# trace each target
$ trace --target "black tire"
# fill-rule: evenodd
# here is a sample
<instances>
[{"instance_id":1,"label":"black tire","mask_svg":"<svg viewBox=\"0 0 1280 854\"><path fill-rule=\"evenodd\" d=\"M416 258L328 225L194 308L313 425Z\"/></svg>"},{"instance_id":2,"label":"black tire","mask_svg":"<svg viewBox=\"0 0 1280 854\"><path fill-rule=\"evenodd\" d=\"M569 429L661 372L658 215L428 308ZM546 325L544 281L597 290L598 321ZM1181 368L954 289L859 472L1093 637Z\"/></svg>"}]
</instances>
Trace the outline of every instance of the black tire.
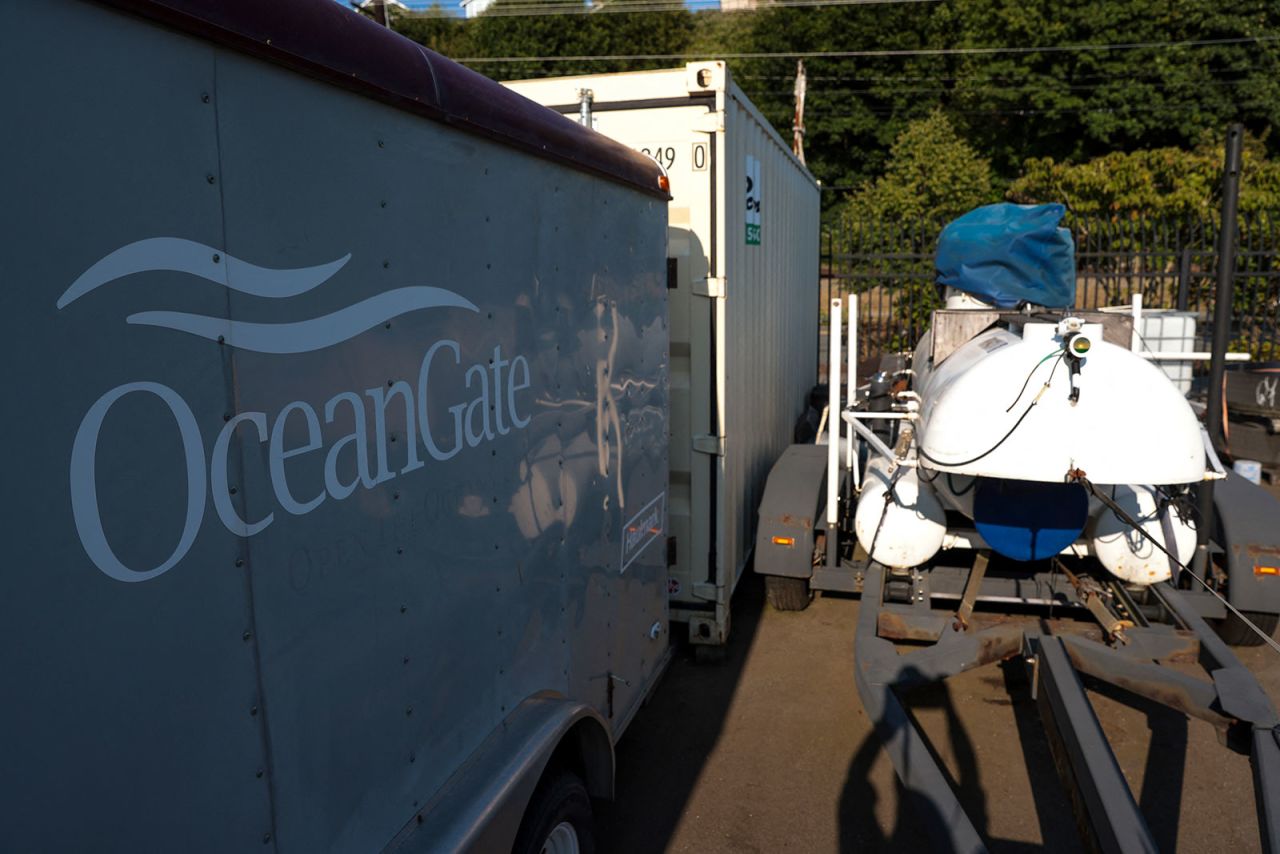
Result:
<instances>
[{"instance_id":1,"label":"black tire","mask_svg":"<svg viewBox=\"0 0 1280 854\"><path fill-rule=\"evenodd\" d=\"M567 771L553 771L544 776L537 786L524 815L512 850L513 854L540 854L553 831L564 822L570 824L576 833L580 854L595 854L594 824L590 797L582 780L574 773Z\"/></svg>"},{"instance_id":2,"label":"black tire","mask_svg":"<svg viewBox=\"0 0 1280 854\"><path fill-rule=\"evenodd\" d=\"M1215 628L1220 637L1229 645L1244 647L1257 646L1266 642L1238 617L1230 611L1225 619L1217 622ZM1280 623L1280 614L1259 612L1243 611L1244 615L1268 636L1274 636L1277 627Z\"/></svg>"},{"instance_id":3,"label":"black tire","mask_svg":"<svg viewBox=\"0 0 1280 854\"><path fill-rule=\"evenodd\" d=\"M807 608L811 600L811 592L808 578L802 578L778 576L765 576L766 594L769 604L777 611L801 611Z\"/></svg>"}]
</instances>

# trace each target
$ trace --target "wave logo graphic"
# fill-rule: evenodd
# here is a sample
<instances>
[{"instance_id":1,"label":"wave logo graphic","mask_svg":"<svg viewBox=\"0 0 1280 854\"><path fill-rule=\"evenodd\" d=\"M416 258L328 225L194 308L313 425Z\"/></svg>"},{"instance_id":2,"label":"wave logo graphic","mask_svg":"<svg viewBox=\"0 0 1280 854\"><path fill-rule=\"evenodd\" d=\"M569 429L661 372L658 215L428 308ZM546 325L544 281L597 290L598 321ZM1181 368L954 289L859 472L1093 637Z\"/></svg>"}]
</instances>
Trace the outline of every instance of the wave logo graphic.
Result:
<instances>
[{"instance_id":1,"label":"wave logo graphic","mask_svg":"<svg viewBox=\"0 0 1280 854\"><path fill-rule=\"evenodd\" d=\"M238 400L236 413L202 419L178 390L152 380L129 381L107 391L88 407L75 433L69 460L69 494L74 525L87 556L109 578L128 583L147 581L172 570L193 549L210 508L227 531L240 538L253 537L282 519L307 515L326 502L342 502L356 494L500 439L531 424L533 373L525 355L504 353L502 341L471 362L458 339L428 340L415 373L389 380L382 365L374 382L337 391L325 402L293 398L272 413ZM301 354L339 344L405 313L430 308L480 309L457 293L434 287L405 287L384 292L322 316L290 322L254 323L198 314L153 310L128 315L129 324L166 328L265 354ZM273 269L257 266L195 241L158 236L128 244L107 255L81 274L56 302L58 310L118 280L138 273L167 272L208 280L230 291L271 299L299 298L329 280L351 260L349 254L326 264L294 269ZM129 424L131 437L149 437L175 428L183 450L185 488L174 495L137 495L138 513L103 516L98 493L99 446L105 423L126 416L116 411L121 401L142 396L157 398L173 417ZM185 507L184 521L170 553L157 563L139 555L140 531L154 538L153 521L144 513L147 501L174 501ZM259 452L247 454L265 488L251 515L230 452L237 441ZM129 467L132 453L148 458L147 441L114 444L108 453L116 469Z\"/></svg>"},{"instance_id":2,"label":"wave logo graphic","mask_svg":"<svg viewBox=\"0 0 1280 854\"><path fill-rule=\"evenodd\" d=\"M478 313L478 307L461 295L440 287L412 286L390 290L322 316L287 323L256 323L175 311L144 311L127 316L126 323L172 329L216 341L220 339L237 348L267 354L296 354L319 350L347 340L405 313L430 308L459 308ZM78 277L56 302L58 310L106 284L138 273L163 271L188 274L252 296L280 299L306 294L331 278L350 261L350 253L334 261L309 268L276 269L257 266L199 242L173 237L157 237L131 243L105 256Z\"/></svg>"}]
</instances>

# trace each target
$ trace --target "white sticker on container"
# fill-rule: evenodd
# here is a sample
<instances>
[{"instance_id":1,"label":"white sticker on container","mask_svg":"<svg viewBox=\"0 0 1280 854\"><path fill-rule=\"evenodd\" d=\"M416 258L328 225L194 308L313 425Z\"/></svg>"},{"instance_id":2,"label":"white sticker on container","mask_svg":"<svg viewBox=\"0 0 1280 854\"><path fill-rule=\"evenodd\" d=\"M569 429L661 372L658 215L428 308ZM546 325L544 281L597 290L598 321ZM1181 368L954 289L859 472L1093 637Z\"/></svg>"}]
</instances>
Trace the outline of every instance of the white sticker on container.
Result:
<instances>
[{"instance_id":1,"label":"white sticker on container","mask_svg":"<svg viewBox=\"0 0 1280 854\"><path fill-rule=\"evenodd\" d=\"M693 143L691 161L693 171L707 171L709 159L708 152L708 144L704 142Z\"/></svg>"}]
</instances>

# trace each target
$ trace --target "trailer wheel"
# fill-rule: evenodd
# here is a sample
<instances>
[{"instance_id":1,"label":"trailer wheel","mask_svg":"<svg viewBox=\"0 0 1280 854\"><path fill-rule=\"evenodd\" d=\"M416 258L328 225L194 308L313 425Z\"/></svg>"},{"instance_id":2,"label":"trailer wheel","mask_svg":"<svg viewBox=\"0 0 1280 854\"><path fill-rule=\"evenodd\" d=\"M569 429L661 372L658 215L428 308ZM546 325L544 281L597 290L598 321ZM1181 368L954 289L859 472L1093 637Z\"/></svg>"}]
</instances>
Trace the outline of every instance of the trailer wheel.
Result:
<instances>
[{"instance_id":1,"label":"trailer wheel","mask_svg":"<svg viewBox=\"0 0 1280 854\"><path fill-rule=\"evenodd\" d=\"M561 771L540 782L523 817L513 848L513 854L594 854L593 818L590 797L582 780L573 772Z\"/></svg>"},{"instance_id":2,"label":"trailer wheel","mask_svg":"<svg viewBox=\"0 0 1280 854\"><path fill-rule=\"evenodd\" d=\"M765 579L766 585L766 595L769 603L776 611L801 611L807 608L811 599L809 580L805 578L767 575Z\"/></svg>"},{"instance_id":3,"label":"trailer wheel","mask_svg":"<svg viewBox=\"0 0 1280 854\"><path fill-rule=\"evenodd\" d=\"M1226 618L1218 622L1215 628L1220 637L1229 645L1244 647L1257 646L1264 643L1264 639L1256 633L1238 617L1233 613L1229 612ZM1268 636L1274 636L1277 627L1280 623L1280 614L1260 612L1244 611L1245 616Z\"/></svg>"}]
</instances>

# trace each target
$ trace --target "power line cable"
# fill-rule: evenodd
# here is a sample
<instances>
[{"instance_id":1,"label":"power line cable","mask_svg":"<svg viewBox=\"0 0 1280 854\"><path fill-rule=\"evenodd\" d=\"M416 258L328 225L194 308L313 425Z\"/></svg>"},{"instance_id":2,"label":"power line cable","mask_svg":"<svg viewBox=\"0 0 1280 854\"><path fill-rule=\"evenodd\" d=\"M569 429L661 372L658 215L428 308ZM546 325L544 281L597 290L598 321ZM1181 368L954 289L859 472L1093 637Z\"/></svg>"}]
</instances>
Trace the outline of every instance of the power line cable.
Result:
<instances>
[{"instance_id":1,"label":"power line cable","mask_svg":"<svg viewBox=\"0 0 1280 854\"><path fill-rule=\"evenodd\" d=\"M992 116L1002 115L1013 116L1108 114L1161 113L1180 115L1201 110L1210 109L1211 105L1200 103L1180 103L1176 104L1081 108L1027 108L976 110L963 110L942 106L943 111L949 115ZM895 115L908 111L894 107L869 107L860 112L838 113L816 112L812 120L864 118L869 115L882 117ZM1268 98L1233 102L1234 109L1255 109L1263 107L1275 106Z\"/></svg>"},{"instance_id":2,"label":"power line cable","mask_svg":"<svg viewBox=\"0 0 1280 854\"><path fill-rule=\"evenodd\" d=\"M617 54L595 55L474 57L455 60L467 64L503 64L537 62L589 62L648 61L687 61L700 58L715 59L811 59L834 58L895 58L919 56L992 55L1022 55L1038 53L1096 52L1153 49L1171 50L1226 45L1257 45L1280 41L1280 36L1253 36L1231 38L1169 42L1146 42L1036 46L1032 47L979 47L828 51L698 53L662 54Z\"/></svg>"},{"instance_id":3,"label":"power line cable","mask_svg":"<svg viewBox=\"0 0 1280 854\"><path fill-rule=\"evenodd\" d=\"M828 74L824 75L806 75L809 81L823 82L875 83L926 82L985 82L999 84L1016 84L1030 81L1024 80L1011 80L1008 76L976 75L920 75L864 76L844 74ZM1168 76L1169 71L1143 73L1104 73L1074 74L1069 78L1073 81L1122 79L1127 80L1162 79ZM795 74L772 75L764 74L734 74L736 80L757 80L792 81ZM1240 74L1249 72L1231 68L1200 68L1196 72L1210 77L1221 74ZM1042 77L1051 76L1042 73Z\"/></svg>"},{"instance_id":4,"label":"power line cable","mask_svg":"<svg viewBox=\"0 0 1280 854\"><path fill-rule=\"evenodd\" d=\"M993 86L982 88L893 88L892 94L961 94L1042 91L1047 87L1042 83L1029 82L1021 85ZM1256 83L1257 79L1202 81L1182 83L1163 83L1156 81L1154 86L1148 81L1147 87L1163 90L1202 87L1225 87ZM816 85L810 87L810 94L827 95L882 95L884 90L868 88L829 88ZM1088 84L1072 84L1056 87L1051 91L1094 91L1112 84L1105 82ZM755 90L751 95L788 96L792 94L791 90Z\"/></svg>"}]
</instances>

